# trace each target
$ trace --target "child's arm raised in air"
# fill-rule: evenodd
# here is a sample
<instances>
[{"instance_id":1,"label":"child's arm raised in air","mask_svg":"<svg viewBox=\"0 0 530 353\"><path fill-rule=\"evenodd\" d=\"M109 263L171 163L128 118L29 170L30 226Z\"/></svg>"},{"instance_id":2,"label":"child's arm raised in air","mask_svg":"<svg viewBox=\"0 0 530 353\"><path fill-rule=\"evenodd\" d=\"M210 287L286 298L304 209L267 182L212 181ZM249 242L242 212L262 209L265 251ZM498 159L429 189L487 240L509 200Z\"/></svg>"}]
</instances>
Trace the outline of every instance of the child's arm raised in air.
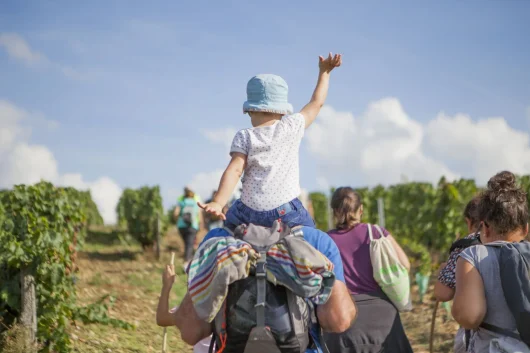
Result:
<instances>
[{"instance_id":1,"label":"child's arm raised in air","mask_svg":"<svg viewBox=\"0 0 530 353\"><path fill-rule=\"evenodd\" d=\"M319 58L319 75L316 87L310 101L300 112L305 117L305 126L306 128L310 126L318 115L326 99L329 86L329 79L331 71L336 67L339 67L342 63L342 54L336 54L333 57L331 52L329 55L325 60L321 55Z\"/></svg>"},{"instance_id":2,"label":"child's arm raised in air","mask_svg":"<svg viewBox=\"0 0 530 353\"><path fill-rule=\"evenodd\" d=\"M242 175L245 168L247 157L245 154L233 151L231 161L222 176L218 190L212 202L206 204L198 203L199 206L207 212L220 217L224 220L227 220L222 210L230 198L236 186Z\"/></svg>"}]
</instances>

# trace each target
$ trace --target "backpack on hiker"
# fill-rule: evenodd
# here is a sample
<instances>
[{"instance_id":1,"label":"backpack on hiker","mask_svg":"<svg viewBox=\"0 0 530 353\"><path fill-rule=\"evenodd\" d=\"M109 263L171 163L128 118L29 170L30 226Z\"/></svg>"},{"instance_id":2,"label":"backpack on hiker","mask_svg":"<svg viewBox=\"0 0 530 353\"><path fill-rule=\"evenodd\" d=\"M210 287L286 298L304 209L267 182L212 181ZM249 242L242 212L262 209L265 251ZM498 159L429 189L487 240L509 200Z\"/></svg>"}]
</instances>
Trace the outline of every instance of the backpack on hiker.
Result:
<instances>
[{"instance_id":1,"label":"backpack on hiker","mask_svg":"<svg viewBox=\"0 0 530 353\"><path fill-rule=\"evenodd\" d=\"M373 269L373 274L374 278L384 292L399 311L408 311L412 309L410 293L410 279L408 271L400 262L391 240L385 237L381 229L378 225L374 225L380 235L380 239L373 239L372 225L368 224L368 230L370 241L370 256Z\"/></svg>"},{"instance_id":2,"label":"backpack on hiker","mask_svg":"<svg viewBox=\"0 0 530 353\"><path fill-rule=\"evenodd\" d=\"M267 267L273 265L267 261L276 261L266 254L272 246L286 241L290 237L299 237L304 243L302 230L292 230L284 224L275 222L272 228L263 227L252 225L240 225L234 232L234 237L241 239L251 245L254 250L260 254L255 266L251 265L250 274L247 278L239 280L229 285L227 297L212 323L213 327L213 335L210 353L214 352L215 344L215 352L232 353L304 353L315 344L311 337L311 328L317 321L314 305L306 298L300 296L280 284L275 285L267 280Z\"/></svg>"},{"instance_id":3,"label":"backpack on hiker","mask_svg":"<svg viewBox=\"0 0 530 353\"><path fill-rule=\"evenodd\" d=\"M195 204L184 204L184 205L181 209L181 211L180 216L187 228L192 227L192 226L196 219L197 207L199 207Z\"/></svg>"},{"instance_id":4,"label":"backpack on hiker","mask_svg":"<svg viewBox=\"0 0 530 353\"><path fill-rule=\"evenodd\" d=\"M481 327L490 331L521 341L527 345L527 349L530 353L530 242L526 241L516 243L490 243L485 245L497 248L496 253L499 265L501 284L506 302L516 322L517 332L511 331L501 327L488 323L482 323Z\"/></svg>"}]
</instances>

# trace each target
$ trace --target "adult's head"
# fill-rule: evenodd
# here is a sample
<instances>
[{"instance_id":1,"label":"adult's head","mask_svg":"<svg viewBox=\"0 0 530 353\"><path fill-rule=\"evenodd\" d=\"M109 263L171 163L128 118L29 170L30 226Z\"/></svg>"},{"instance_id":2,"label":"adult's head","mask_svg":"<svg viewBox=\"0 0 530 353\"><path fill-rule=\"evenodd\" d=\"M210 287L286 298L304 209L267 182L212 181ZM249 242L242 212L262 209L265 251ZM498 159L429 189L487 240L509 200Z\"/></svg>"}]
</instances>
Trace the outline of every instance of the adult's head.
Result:
<instances>
[{"instance_id":1,"label":"adult's head","mask_svg":"<svg viewBox=\"0 0 530 353\"><path fill-rule=\"evenodd\" d=\"M480 225L479 208L480 200L480 196L476 196L470 201L469 201L464 210L464 216L468 229L468 233L472 233L477 231Z\"/></svg>"},{"instance_id":2,"label":"adult's head","mask_svg":"<svg viewBox=\"0 0 530 353\"><path fill-rule=\"evenodd\" d=\"M334 193L331 200L331 206L335 220L336 229L343 230L351 229L361 222L363 210L361 195L350 187L339 187Z\"/></svg>"},{"instance_id":3,"label":"adult's head","mask_svg":"<svg viewBox=\"0 0 530 353\"><path fill-rule=\"evenodd\" d=\"M507 171L503 171L489 179L486 190L481 193L478 210L479 218L482 223L482 230L485 242L489 242L497 240L515 241L519 241L525 238L528 232L528 221L529 215L526 194L521 188L516 185L516 179L514 174Z\"/></svg>"},{"instance_id":4,"label":"adult's head","mask_svg":"<svg viewBox=\"0 0 530 353\"><path fill-rule=\"evenodd\" d=\"M190 188L186 186L184 189L184 194L185 198L194 198L195 196L195 194Z\"/></svg>"}]
</instances>

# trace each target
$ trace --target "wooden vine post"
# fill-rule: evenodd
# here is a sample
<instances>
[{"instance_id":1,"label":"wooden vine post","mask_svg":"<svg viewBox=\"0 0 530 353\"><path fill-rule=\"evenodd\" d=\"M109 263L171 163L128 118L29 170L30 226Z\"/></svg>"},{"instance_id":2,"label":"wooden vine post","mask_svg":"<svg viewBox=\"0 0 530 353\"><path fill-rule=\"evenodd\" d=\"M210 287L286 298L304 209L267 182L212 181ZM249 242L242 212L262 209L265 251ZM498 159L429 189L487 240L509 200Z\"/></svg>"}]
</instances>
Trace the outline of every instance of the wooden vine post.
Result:
<instances>
[{"instance_id":1,"label":"wooden vine post","mask_svg":"<svg viewBox=\"0 0 530 353\"><path fill-rule=\"evenodd\" d=\"M163 344L162 353L167 353L167 327L164 327L163 336ZM174 265L174 262L175 254L173 251L171 254L171 259L170 264L173 265Z\"/></svg>"},{"instance_id":2,"label":"wooden vine post","mask_svg":"<svg viewBox=\"0 0 530 353\"><path fill-rule=\"evenodd\" d=\"M160 216L158 212L156 215L156 226L155 230L156 234L156 249L155 247L156 259L159 260L160 260L161 245L161 234Z\"/></svg>"},{"instance_id":3,"label":"wooden vine post","mask_svg":"<svg viewBox=\"0 0 530 353\"><path fill-rule=\"evenodd\" d=\"M21 271L21 306L20 323L25 328L27 333L26 338L26 347L33 347L36 338L37 326L37 319L35 283L33 275L28 267L24 267Z\"/></svg>"},{"instance_id":4,"label":"wooden vine post","mask_svg":"<svg viewBox=\"0 0 530 353\"><path fill-rule=\"evenodd\" d=\"M429 345L429 351L430 353L434 353L434 338L436 323L437 312L440 304L440 300L436 299L433 311L431 322L431 327ZM460 234L457 233L455 237L455 241L456 241L460 238Z\"/></svg>"}]
</instances>

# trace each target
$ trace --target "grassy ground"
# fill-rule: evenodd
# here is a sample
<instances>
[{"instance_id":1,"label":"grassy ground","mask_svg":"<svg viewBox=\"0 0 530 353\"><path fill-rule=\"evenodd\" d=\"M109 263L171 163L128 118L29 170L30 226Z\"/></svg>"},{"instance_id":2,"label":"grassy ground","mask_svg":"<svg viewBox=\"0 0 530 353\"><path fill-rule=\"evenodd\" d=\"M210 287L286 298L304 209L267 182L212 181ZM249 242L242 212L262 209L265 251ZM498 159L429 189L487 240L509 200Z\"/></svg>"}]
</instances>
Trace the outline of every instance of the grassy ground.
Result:
<instances>
[{"instance_id":1,"label":"grassy ground","mask_svg":"<svg viewBox=\"0 0 530 353\"><path fill-rule=\"evenodd\" d=\"M182 244L175 229L170 230L165 238L162 258L160 262L156 261L152 253L143 253L139 245L133 244L129 245L114 241L107 230L102 229L98 232L92 232L79 258L78 302L82 304L92 303L107 293L117 297L115 305L111 310L111 316L137 325L135 330L124 330L101 325L80 325L71 328L71 335L74 341L74 352L161 352L163 330L155 324L155 312L160 289L162 268L169 260L171 251L181 252ZM428 347L433 301L426 304L415 303L413 312L403 314L402 318L409 338L416 353L429 352ZM450 352L456 327L455 322L446 317L444 310L440 308L437 321L434 352ZM176 329L168 327L168 342L169 352L191 353L192 349L182 342ZM185 280L180 260L176 260L176 269L180 276L176 281L170 304L177 305L185 291Z\"/></svg>"}]
</instances>

